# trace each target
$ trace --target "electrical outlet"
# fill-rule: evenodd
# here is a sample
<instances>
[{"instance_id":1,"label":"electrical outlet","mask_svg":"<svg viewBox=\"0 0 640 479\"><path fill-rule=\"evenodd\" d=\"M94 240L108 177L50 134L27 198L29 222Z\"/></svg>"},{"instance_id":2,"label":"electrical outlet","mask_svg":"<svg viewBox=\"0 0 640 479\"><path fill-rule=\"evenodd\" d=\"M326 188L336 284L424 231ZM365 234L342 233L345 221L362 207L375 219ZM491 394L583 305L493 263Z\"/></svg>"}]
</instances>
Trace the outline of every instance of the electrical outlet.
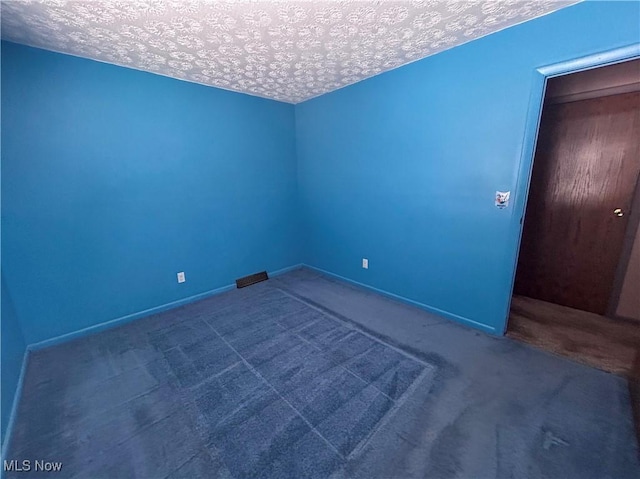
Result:
<instances>
[{"instance_id":1,"label":"electrical outlet","mask_svg":"<svg viewBox=\"0 0 640 479\"><path fill-rule=\"evenodd\" d=\"M367 258L363 258L362 261L362 268L367 269L369 265L368 260Z\"/></svg>"},{"instance_id":2,"label":"electrical outlet","mask_svg":"<svg viewBox=\"0 0 640 479\"><path fill-rule=\"evenodd\" d=\"M183 283L186 281L185 274L184 272L178 272L177 275L177 279L178 283Z\"/></svg>"}]
</instances>

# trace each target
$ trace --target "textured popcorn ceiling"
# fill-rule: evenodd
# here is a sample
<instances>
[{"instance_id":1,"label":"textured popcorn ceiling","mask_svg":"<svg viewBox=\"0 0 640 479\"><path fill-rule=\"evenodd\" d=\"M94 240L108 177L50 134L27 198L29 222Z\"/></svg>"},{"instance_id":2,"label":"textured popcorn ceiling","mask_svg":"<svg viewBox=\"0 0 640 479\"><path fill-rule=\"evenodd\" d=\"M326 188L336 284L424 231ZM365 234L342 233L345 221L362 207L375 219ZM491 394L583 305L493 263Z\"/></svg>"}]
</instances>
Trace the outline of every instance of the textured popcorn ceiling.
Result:
<instances>
[{"instance_id":1,"label":"textured popcorn ceiling","mask_svg":"<svg viewBox=\"0 0 640 479\"><path fill-rule=\"evenodd\" d=\"M445 0L389 1L225 1L151 0L67 1L63 0L31 1L2 0L2 39L156 73L208 85L292 103L297 103L518 23L537 17L576 2L544 0L457 1Z\"/></svg>"}]
</instances>

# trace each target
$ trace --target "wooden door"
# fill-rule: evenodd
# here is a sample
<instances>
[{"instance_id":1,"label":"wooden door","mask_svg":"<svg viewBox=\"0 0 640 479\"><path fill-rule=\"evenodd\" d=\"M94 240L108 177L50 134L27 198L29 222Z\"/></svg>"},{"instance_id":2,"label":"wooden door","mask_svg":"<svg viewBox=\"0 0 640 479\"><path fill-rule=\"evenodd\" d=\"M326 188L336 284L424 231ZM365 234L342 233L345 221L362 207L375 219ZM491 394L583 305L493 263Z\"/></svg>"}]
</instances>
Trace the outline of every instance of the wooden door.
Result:
<instances>
[{"instance_id":1,"label":"wooden door","mask_svg":"<svg viewBox=\"0 0 640 479\"><path fill-rule=\"evenodd\" d=\"M640 91L544 107L534 164L515 285L516 294L601 314L606 313L629 215L630 208L640 169ZM622 217L613 212L619 207Z\"/></svg>"}]
</instances>

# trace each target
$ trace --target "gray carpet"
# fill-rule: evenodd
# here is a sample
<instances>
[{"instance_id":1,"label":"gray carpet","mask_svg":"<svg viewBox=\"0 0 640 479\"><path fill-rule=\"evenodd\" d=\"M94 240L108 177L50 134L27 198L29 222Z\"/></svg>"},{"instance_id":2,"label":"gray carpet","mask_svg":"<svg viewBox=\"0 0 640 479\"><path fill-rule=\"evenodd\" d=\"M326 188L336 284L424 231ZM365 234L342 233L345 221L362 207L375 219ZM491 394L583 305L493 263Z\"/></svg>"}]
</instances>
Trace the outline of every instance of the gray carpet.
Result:
<instances>
[{"instance_id":1,"label":"gray carpet","mask_svg":"<svg viewBox=\"0 0 640 479\"><path fill-rule=\"evenodd\" d=\"M269 478L340 477L373 478L556 478L638 478L640 472L627 386L624 379L532 349L506 338L495 338L307 270L298 270L251 287L237 290L31 355L8 459L62 461L62 469L55 477L92 478L196 478L200 477ZM6 477L40 477L32 473L9 473Z\"/></svg>"}]
</instances>

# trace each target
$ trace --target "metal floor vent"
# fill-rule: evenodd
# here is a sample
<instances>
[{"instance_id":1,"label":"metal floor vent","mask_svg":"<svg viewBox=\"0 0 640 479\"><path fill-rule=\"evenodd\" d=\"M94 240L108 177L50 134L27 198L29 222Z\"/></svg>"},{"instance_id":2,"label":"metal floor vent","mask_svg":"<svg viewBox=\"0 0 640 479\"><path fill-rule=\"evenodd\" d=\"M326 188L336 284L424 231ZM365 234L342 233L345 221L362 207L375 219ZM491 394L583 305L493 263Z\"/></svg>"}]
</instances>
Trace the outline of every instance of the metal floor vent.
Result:
<instances>
[{"instance_id":1,"label":"metal floor vent","mask_svg":"<svg viewBox=\"0 0 640 479\"><path fill-rule=\"evenodd\" d=\"M265 281L269 279L266 271L256 273L236 280L237 288L241 288L252 285L259 282Z\"/></svg>"}]
</instances>

